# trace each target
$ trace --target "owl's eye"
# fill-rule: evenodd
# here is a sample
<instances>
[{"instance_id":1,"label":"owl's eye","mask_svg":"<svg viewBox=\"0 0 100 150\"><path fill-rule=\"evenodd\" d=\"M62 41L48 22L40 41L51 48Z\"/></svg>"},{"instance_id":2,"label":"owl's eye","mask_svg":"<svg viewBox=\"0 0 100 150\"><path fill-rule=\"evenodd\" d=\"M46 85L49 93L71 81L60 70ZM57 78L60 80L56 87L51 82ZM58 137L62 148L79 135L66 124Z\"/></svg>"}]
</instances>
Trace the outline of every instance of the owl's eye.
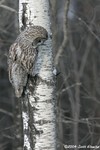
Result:
<instances>
[{"instance_id":1,"label":"owl's eye","mask_svg":"<svg viewBox=\"0 0 100 150\"><path fill-rule=\"evenodd\" d=\"M34 42L32 42L32 46L34 46Z\"/></svg>"},{"instance_id":2,"label":"owl's eye","mask_svg":"<svg viewBox=\"0 0 100 150\"><path fill-rule=\"evenodd\" d=\"M39 38L38 43L41 43L41 40Z\"/></svg>"}]
</instances>

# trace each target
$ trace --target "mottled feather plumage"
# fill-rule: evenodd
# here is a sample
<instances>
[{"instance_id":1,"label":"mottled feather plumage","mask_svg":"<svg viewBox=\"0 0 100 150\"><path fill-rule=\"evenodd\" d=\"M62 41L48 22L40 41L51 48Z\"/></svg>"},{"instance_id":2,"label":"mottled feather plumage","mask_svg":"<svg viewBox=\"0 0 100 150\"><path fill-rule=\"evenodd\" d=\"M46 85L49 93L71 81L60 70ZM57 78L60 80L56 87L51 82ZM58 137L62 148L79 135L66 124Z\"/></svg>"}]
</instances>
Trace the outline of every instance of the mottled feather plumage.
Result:
<instances>
[{"instance_id":1,"label":"mottled feather plumage","mask_svg":"<svg viewBox=\"0 0 100 150\"><path fill-rule=\"evenodd\" d=\"M26 86L27 82L27 78L28 74L32 74L32 69L33 71L34 66L37 56L37 47L42 44L46 39L47 41L48 36L47 32L43 27L39 26L30 26L22 32L21 33L17 38L13 44L11 46L9 50L8 62L9 78L9 79L15 90L15 93L17 97L21 97L21 96L23 92L23 88Z\"/></svg>"}]
</instances>

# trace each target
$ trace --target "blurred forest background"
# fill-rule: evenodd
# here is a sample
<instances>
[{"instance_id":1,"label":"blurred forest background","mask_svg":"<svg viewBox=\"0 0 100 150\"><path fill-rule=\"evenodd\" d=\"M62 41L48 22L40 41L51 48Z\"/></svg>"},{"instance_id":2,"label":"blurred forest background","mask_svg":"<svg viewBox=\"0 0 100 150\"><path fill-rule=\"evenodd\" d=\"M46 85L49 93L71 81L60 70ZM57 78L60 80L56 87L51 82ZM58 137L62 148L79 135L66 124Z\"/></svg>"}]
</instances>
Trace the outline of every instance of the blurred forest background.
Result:
<instances>
[{"instance_id":1,"label":"blurred forest background","mask_svg":"<svg viewBox=\"0 0 100 150\"><path fill-rule=\"evenodd\" d=\"M61 73L57 77L57 120L58 146L58 150L64 150L66 145L100 145L100 88L100 57L100 21L100 0L70 0L70 4L68 14L66 8L67 4L67 0L50 0L50 7L53 37L54 57L55 65ZM16 38L19 32L18 29L18 0L0 0L0 150L10 150L13 144L14 128L14 117L15 99L14 92L11 85L8 80L7 61L7 57L8 51L10 46Z\"/></svg>"}]
</instances>

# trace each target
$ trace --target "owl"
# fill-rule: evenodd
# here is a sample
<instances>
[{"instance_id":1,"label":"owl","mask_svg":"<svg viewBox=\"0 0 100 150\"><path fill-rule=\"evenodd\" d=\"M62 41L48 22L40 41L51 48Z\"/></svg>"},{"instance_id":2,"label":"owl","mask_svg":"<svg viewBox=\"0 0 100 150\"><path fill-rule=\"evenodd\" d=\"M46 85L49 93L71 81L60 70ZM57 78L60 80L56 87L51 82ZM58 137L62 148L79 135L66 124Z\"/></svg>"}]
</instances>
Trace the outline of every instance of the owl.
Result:
<instances>
[{"instance_id":1,"label":"owl","mask_svg":"<svg viewBox=\"0 0 100 150\"><path fill-rule=\"evenodd\" d=\"M8 61L8 66L9 78L10 82L14 88L15 90L15 94L17 98L21 97L24 91L24 87L26 86L28 78L28 75L32 75L32 72L35 65L36 60L38 53L38 46L43 44L48 38L48 32L43 27L39 26L29 26L31 27L27 27L23 32L22 31L15 41L11 46L9 50Z\"/></svg>"}]
</instances>

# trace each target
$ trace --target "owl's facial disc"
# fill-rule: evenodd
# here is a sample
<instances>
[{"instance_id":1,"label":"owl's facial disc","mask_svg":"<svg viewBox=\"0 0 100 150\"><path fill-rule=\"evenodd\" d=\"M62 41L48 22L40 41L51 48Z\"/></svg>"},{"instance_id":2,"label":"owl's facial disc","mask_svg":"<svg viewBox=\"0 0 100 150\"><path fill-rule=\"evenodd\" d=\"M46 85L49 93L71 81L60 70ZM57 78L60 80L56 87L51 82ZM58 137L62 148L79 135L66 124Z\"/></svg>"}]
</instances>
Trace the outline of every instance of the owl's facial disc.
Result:
<instances>
[{"instance_id":1,"label":"owl's facial disc","mask_svg":"<svg viewBox=\"0 0 100 150\"><path fill-rule=\"evenodd\" d=\"M33 48L36 48L44 43L45 39L42 39L39 38L35 39L32 43Z\"/></svg>"}]
</instances>

